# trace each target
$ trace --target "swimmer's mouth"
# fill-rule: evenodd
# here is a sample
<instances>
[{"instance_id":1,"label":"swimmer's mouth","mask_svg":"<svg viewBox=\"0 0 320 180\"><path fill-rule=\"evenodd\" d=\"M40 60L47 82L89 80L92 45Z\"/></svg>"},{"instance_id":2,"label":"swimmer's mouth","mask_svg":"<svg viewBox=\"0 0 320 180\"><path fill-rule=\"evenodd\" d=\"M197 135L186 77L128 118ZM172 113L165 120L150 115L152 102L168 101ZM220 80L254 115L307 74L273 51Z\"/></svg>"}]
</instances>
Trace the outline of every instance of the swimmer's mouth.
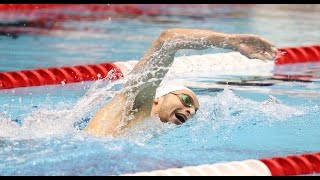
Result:
<instances>
[{"instance_id":1,"label":"swimmer's mouth","mask_svg":"<svg viewBox=\"0 0 320 180\"><path fill-rule=\"evenodd\" d=\"M183 123L187 120L187 118L184 114L176 113L175 115L177 119Z\"/></svg>"}]
</instances>

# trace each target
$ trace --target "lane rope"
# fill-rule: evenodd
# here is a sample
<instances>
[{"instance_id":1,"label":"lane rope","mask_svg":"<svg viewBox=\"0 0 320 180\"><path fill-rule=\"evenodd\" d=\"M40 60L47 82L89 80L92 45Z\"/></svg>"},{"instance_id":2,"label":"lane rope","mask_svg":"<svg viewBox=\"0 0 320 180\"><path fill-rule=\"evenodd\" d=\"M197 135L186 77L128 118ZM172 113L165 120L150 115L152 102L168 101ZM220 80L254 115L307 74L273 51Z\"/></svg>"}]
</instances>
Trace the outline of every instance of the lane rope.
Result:
<instances>
[{"instance_id":1,"label":"lane rope","mask_svg":"<svg viewBox=\"0 0 320 180\"><path fill-rule=\"evenodd\" d=\"M252 159L241 161L234 161L223 163L216 163L207 165L191 166L179 168L172 168L164 170L156 170L148 172L141 172L129 174L124 174L120 176L283 176L306 175L320 173L320 153L315 153L313 154L292 155L283 157L265 158L256 160Z\"/></svg>"},{"instance_id":2,"label":"lane rope","mask_svg":"<svg viewBox=\"0 0 320 180\"><path fill-rule=\"evenodd\" d=\"M101 64L83 65L73 66L69 66L53 68L41 68L33 70L29 70L6 72L0 72L0 89L8 89L22 87L38 86L58 84L63 84L80 82L85 81L92 81L105 78L109 80L116 80L124 76L121 71L115 64L111 63L105 63Z\"/></svg>"},{"instance_id":3,"label":"lane rope","mask_svg":"<svg viewBox=\"0 0 320 180\"><path fill-rule=\"evenodd\" d=\"M109 75L111 80L116 80L124 76L120 67L113 63L106 63L102 64L83 65L73 66L46 68L41 68L33 70L28 70L5 72L0 72L0 89L9 89L23 87L37 86L58 84L69 83L73 83L85 81L92 81L96 80L100 78L105 78ZM289 64L311 62L320 62L320 45L313 45L315 46L292 47L279 49L279 57L275 61L275 65L278 66ZM291 75L275 74L275 77L288 78L300 78L297 76Z\"/></svg>"}]
</instances>

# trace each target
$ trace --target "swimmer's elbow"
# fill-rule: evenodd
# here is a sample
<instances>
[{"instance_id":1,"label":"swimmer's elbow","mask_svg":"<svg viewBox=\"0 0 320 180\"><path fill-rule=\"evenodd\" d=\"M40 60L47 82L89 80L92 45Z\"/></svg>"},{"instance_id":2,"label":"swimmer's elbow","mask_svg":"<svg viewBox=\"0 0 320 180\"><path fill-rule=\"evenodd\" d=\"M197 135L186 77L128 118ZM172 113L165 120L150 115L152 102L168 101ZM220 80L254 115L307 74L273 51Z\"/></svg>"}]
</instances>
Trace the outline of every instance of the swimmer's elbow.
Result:
<instances>
[{"instance_id":1,"label":"swimmer's elbow","mask_svg":"<svg viewBox=\"0 0 320 180\"><path fill-rule=\"evenodd\" d=\"M163 31L162 31L160 36L157 41L157 45L160 47L162 47L162 45L166 44L167 46L166 45L166 50L172 49L170 50L176 50L177 48L177 43L176 43L179 32L179 30L177 29L168 29Z\"/></svg>"},{"instance_id":2,"label":"swimmer's elbow","mask_svg":"<svg viewBox=\"0 0 320 180\"><path fill-rule=\"evenodd\" d=\"M169 30L165 30L163 31L162 31L159 38L159 42L164 43L169 40L167 39L170 39L170 31Z\"/></svg>"},{"instance_id":3,"label":"swimmer's elbow","mask_svg":"<svg viewBox=\"0 0 320 180\"><path fill-rule=\"evenodd\" d=\"M174 39L174 35L178 33L180 31L176 28L171 28L173 29L168 29L161 32L160 39L162 42L166 42L172 39Z\"/></svg>"}]
</instances>

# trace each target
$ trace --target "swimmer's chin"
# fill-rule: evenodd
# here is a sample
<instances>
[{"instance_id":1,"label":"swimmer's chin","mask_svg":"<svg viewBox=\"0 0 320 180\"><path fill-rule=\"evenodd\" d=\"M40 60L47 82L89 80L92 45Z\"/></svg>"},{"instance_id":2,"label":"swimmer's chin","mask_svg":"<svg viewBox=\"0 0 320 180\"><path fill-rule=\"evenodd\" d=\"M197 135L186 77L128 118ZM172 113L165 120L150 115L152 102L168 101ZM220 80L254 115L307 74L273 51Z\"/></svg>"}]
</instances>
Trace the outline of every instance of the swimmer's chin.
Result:
<instances>
[{"instance_id":1,"label":"swimmer's chin","mask_svg":"<svg viewBox=\"0 0 320 180\"><path fill-rule=\"evenodd\" d=\"M175 124L176 125L180 125L184 123L182 122L178 119L177 118L173 118L168 120L166 119L167 120L161 119L160 118L161 122L166 123Z\"/></svg>"}]
</instances>

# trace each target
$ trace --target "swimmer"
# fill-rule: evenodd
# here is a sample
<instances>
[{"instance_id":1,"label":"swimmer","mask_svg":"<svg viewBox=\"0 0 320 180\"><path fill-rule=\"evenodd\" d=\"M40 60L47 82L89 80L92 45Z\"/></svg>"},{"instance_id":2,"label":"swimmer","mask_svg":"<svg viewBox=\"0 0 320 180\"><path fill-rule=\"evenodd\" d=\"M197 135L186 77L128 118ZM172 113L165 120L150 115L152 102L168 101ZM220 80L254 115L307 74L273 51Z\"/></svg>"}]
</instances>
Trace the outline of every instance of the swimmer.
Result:
<instances>
[{"instance_id":1,"label":"swimmer","mask_svg":"<svg viewBox=\"0 0 320 180\"><path fill-rule=\"evenodd\" d=\"M270 60L274 60L277 55L277 48L267 40L257 35L249 34L230 34L201 29L184 29L176 28L163 31L159 37L142 57L129 74L130 78L124 85L124 89L120 92L95 115L90 121L83 131L93 135L110 135L115 137L119 136L129 128L149 117L155 117L165 123L172 123L177 125L181 125L194 115L200 107L199 102L195 93L187 87L175 85L160 85L172 64L174 60L175 53L179 50L184 49L202 50L210 48L220 48L234 50L251 59Z\"/></svg>"}]
</instances>

